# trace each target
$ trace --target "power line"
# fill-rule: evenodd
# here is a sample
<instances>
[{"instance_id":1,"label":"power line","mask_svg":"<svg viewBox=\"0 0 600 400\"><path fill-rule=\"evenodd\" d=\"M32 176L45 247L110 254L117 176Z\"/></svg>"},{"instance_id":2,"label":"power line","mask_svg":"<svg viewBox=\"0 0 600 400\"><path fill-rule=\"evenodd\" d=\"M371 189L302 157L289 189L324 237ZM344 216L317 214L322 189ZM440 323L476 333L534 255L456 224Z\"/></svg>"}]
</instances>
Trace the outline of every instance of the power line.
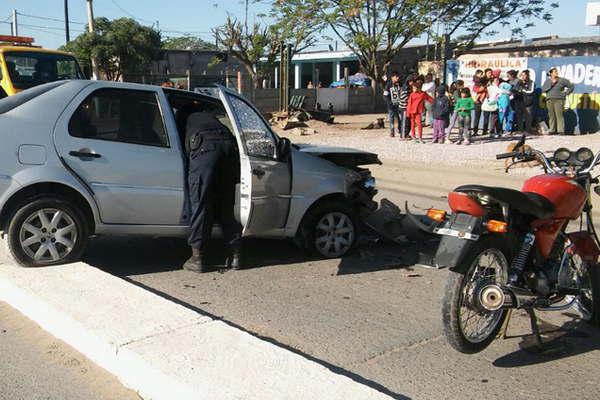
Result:
<instances>
[{"instance_id":1,"label":"power line","mask_svg":"<svg viewBox=\"0 0 600 400\"><path fill-rule=\"evenodd\" d=\"M64 23L66 21L63 19L56 18L50 17L40 16L28 14L26 14L18 12L17 14L25 17L43 20L45 20ZM83 25L87 25L87 23L75 21L69 19L69 23L74 24Z\"/></svg>"},{"instance_id":2,"label":"power line","mask_svg":"<svg viewBox=\"0 0 600 400\"><path fill-rule=\"evenodd\" d=\"M125 9L120 5L115 1L117 0L111 0L112 3L120 10L125 14L130 17L136 20L142 21L143 22L155 24L157 22L155 21L147 20L142 18L136 17L136 16Z\"/></svg>"}]
</instances>

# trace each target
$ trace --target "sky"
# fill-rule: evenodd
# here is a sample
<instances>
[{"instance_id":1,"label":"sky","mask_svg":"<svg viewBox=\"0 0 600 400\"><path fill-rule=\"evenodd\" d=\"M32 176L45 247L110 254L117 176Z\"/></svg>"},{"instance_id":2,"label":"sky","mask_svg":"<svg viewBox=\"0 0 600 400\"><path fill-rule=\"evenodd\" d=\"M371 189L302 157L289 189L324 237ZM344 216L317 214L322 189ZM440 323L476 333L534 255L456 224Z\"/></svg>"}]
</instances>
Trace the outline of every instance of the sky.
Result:
<instances>
[{"instance_id":1,"label":"sky","mask_svg":"<svg viewBox=\"0 0 600 400\"><path fill-rule=\"evenodd\" d=\"M228 13L243 19L245 13L244 0L93 0L95 17L103 16L112 19L120 17L135 17L141 24L158 26L165 36L181 36L185 31L211 41L210 29L223 23ZM57 48L65 43L64 24L63 0L0 0L0 34L10 34L10 16L13 9L19 12L19 34L23 36L33 36L38 44L48 48ZM551 24L538 20L537 25L526 31L526 37L537 37L551 35L557 35L562 37L596 35L600 34L600 28L584 26L587 0L558 0L559 7L552 12L554 19ZM81 33L87 20L86 0L69 0L69 16L72 38ZM268 8L263 5L251 4L249 11L249 22L259 18ZM510 37L510 31L497 27L499 33L493 39L505 39ZM326 42L320 40L320 48L326 47ZM423 38L414 42L422 42ZM486 36L485 40L492 39Z\"/></svg>"}]
</instances>

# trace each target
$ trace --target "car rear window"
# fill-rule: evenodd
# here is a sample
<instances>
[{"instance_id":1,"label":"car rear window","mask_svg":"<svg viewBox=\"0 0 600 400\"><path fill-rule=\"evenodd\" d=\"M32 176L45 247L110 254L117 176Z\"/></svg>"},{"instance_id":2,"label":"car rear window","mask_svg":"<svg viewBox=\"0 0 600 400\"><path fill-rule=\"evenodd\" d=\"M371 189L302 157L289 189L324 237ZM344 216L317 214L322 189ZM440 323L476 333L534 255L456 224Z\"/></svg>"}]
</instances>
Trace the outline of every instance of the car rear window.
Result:
<instances>
[{"instance_id":1,"label":"car rear window","mask_svg":"<svg viewBox=\"0 0 600 400\"><path fill-rule=\"evenodd\" d=\"M54 89L66 83L65 81L57 81L46 84L34 87L23 91L12 96L9 96L3 99L0 99L0 114L6 113L45 93Z\"/></svg>"}]
</instances>

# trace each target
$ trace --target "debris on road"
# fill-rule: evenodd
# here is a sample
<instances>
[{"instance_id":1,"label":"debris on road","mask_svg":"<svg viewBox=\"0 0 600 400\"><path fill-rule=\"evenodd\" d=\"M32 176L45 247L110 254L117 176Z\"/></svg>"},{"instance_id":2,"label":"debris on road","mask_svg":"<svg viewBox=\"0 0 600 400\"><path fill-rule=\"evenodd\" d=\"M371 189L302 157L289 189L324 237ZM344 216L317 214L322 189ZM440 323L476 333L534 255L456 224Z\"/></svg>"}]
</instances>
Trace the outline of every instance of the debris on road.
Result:
<instances>
[{"instance_id":1,"label":"debris on road","mask_svg":"<svg viewBox=\"0 0 600 400\"><path fill-rule=\"evenodd\" d=\"M364 130L380 129L384 129L385 127L385 125L384 118L377 118L377 119L361 129Z\"/></svg>"}]
</instances>

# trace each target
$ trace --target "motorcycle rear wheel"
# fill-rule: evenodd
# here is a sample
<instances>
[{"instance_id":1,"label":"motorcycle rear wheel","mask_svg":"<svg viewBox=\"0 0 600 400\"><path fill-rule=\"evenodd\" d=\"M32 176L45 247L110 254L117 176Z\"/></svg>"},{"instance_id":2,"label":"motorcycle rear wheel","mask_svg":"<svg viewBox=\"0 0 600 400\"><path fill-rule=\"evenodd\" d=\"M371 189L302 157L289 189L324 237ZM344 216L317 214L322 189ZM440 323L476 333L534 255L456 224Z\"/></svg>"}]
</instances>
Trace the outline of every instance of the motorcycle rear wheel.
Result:
<instances>
[{"instance_id":1,"label":"motorcycle rear wheel","mask_svg":"<svg viewBox=\"0 0 600 400\"><path fill-rule=\"evenodd\" d=\"M507 311L502 309L494 312L485 311L477 304L476 295L476 287L483 282L505 284L507 280L511 253L506 245L506 240L503 236L489 235L483 237L464 258L463 267L450 272L445 290L445 294L442 306L442 313L444 332L447 342L456 350L462 353L471 354L479 352L488 347L497 336L507 317Z\"/></svg>"}]
</instances>

